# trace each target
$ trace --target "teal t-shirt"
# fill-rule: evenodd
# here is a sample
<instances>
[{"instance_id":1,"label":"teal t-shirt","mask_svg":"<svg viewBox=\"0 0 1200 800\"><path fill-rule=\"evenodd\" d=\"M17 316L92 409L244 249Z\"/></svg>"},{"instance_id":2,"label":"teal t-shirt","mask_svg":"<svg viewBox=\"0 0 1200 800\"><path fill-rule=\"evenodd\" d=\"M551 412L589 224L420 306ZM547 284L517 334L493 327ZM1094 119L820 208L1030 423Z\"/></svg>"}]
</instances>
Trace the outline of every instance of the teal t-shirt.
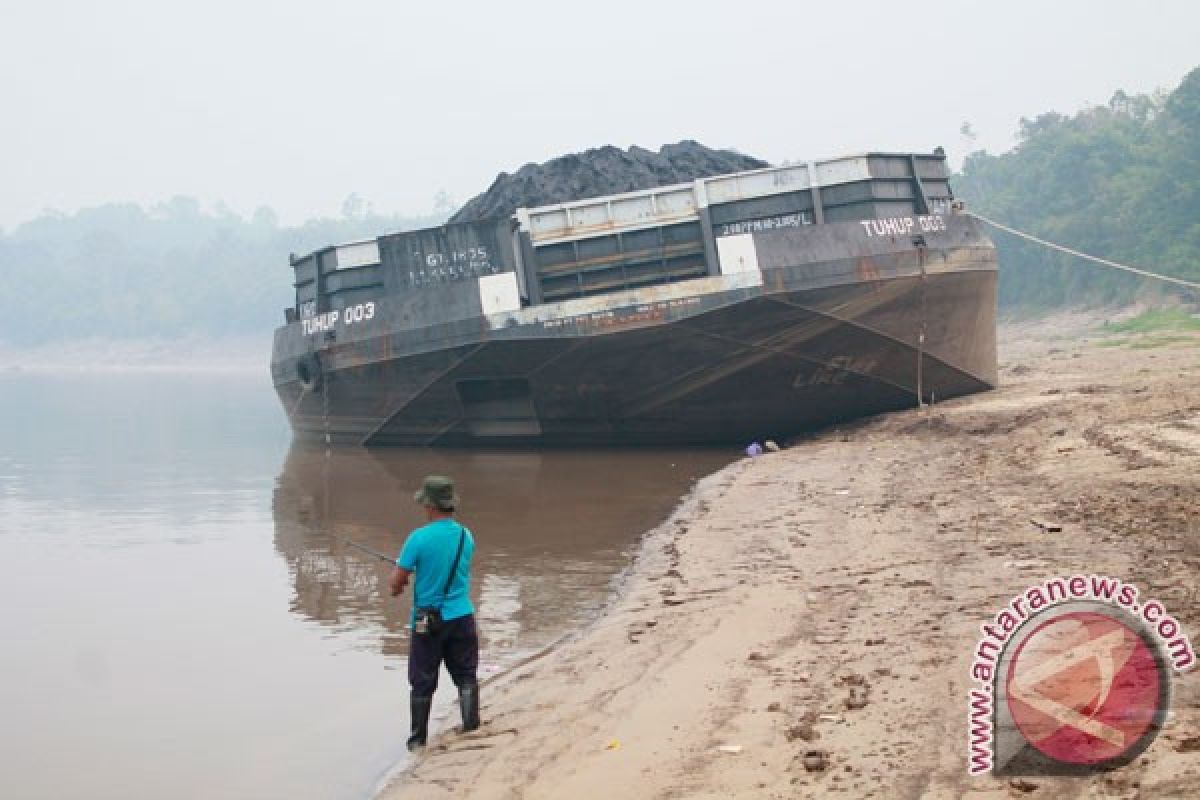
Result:
<instances>
[{"instance_id":1,"label":"teal t-shirt","mask_svg":"<svg viewBox=\"0 0 1200 800\"><path fill-rule=\"evenodd\" d=\"M470 532L453 519L446 518L434 521L411 532L406 540L395 564L401 568L414 572L414 615L416 607L439 607L443 619L450 620L475 613L469 596L470 564L474 549L474 541ZM462 553L453 579L444 597L443 590L458 547L461 530L464 534Z\"/></svg>"}]
</instances>

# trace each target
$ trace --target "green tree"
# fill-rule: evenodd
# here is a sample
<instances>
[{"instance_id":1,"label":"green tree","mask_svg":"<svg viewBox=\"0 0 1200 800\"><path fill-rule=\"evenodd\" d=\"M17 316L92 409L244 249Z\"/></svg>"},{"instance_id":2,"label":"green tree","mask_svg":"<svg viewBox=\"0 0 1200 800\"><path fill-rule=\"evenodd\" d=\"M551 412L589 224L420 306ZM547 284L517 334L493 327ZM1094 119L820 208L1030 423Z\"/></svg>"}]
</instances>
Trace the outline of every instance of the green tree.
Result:
<instances>
[{"instance_id":1,"label":"green tree","mask_svg":"<svg viewBox=\"0 0 1200 800\"><path fill-rule=\"evenodd\" d=\"M1188 279L1200 279L1200 72L1197 68L1170 94L1131 95L1118 90L1107 105L1090 108L1071 116L1049 112L1021 121L1018 146L1000 156L979 152L968 156L955 183L956 192L979 212L1011 226L1085 252ZM1001 305L1043 306L1132 300L1140 292L1160 291L1137 277L1093 267L997 231L994 235L1001 259Z\"/></svg>"}]
</instances>

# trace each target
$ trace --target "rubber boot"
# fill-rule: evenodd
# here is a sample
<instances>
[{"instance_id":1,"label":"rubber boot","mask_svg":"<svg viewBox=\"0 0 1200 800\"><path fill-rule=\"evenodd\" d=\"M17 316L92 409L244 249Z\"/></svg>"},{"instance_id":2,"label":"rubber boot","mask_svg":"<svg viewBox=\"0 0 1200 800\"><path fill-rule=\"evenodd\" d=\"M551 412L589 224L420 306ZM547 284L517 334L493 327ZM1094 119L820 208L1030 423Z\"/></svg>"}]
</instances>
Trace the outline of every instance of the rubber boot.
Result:
<instances>
[{"instance_id":1,"label":"rubber boot","mask_svg":"<svg viewBox=\"0 0 1200 800\"><path fill-rule=\"evenodd\" d=\"M427 740L429 720L432 702L432 697L425 697L411 696L410 701L411 725L411 734L407 741L407 747L409 751L414 751L425 746Z\"/></svg>"},{"instance_id":2,"label":"rubber boot","mask_svg":"<svg viewBox=\"0 0 1200 800\"><path fill-rule=\"evenodd\" d=\"M479 706L479 688L476 682L459 686L459 701L463 724L462 729L463 733L475 730L480 727Z\"/></svg>"}]
</instances>

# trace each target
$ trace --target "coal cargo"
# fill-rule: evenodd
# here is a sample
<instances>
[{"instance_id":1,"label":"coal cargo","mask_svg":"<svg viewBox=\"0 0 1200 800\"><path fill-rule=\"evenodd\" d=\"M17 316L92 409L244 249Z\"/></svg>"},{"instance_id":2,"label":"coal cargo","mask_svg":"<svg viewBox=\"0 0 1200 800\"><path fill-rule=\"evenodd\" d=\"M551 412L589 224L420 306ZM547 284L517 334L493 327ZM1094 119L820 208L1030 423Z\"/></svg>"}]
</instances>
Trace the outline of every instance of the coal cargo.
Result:
<instances>
[{"instance_id":1,"label":"coal cargo","mask_svg":"<svg viewBox=\"0 0 1200 800\"><path fill-rule=\"evenodd\" d=\"M510 216L519 208L530 208L672 185L724 174L767 167L767 162L728 150L713 150L692 140L663 146L657 153L635 146L625 151L609 146L563 156L541 164L528 164L513 174L501 173L487 191L471 199L450 219L451 223Z\"/></svg>"}]
</instances>

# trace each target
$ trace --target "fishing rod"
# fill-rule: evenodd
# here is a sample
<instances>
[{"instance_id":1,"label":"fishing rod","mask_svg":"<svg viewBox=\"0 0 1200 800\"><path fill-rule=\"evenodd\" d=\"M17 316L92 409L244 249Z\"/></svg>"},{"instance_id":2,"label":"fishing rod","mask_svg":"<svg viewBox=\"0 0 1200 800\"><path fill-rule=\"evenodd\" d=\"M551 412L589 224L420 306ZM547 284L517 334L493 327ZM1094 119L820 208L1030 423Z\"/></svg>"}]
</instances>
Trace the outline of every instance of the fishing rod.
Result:
<instances>
[{"instance_id":1,"label":"fishing rod","mask_svg":"<svg viewBox=\"0 0 1200 800\"><path fill-rule=\"evenodd\" d=\"M395 559L347 538L337 535L328 529L327 533L333 538L391 565L395 567ZM322 468L322 479L324 491L323 495L324 501L325 518L328 518L328 503L330 495L329 486L329 466L332 450L327 446L325 450Z\"/></svg>"},{"instance_id":2,"label":"fishing rod","mask_svg":"<svg viewBox=\"0 0 1200 800\"><path fill-rule=\"evenodd\" d=\"M395 559L347 538L335 535L332 537L365 553L381 560L395 567Z\"/></svg>"}]
</instances>

